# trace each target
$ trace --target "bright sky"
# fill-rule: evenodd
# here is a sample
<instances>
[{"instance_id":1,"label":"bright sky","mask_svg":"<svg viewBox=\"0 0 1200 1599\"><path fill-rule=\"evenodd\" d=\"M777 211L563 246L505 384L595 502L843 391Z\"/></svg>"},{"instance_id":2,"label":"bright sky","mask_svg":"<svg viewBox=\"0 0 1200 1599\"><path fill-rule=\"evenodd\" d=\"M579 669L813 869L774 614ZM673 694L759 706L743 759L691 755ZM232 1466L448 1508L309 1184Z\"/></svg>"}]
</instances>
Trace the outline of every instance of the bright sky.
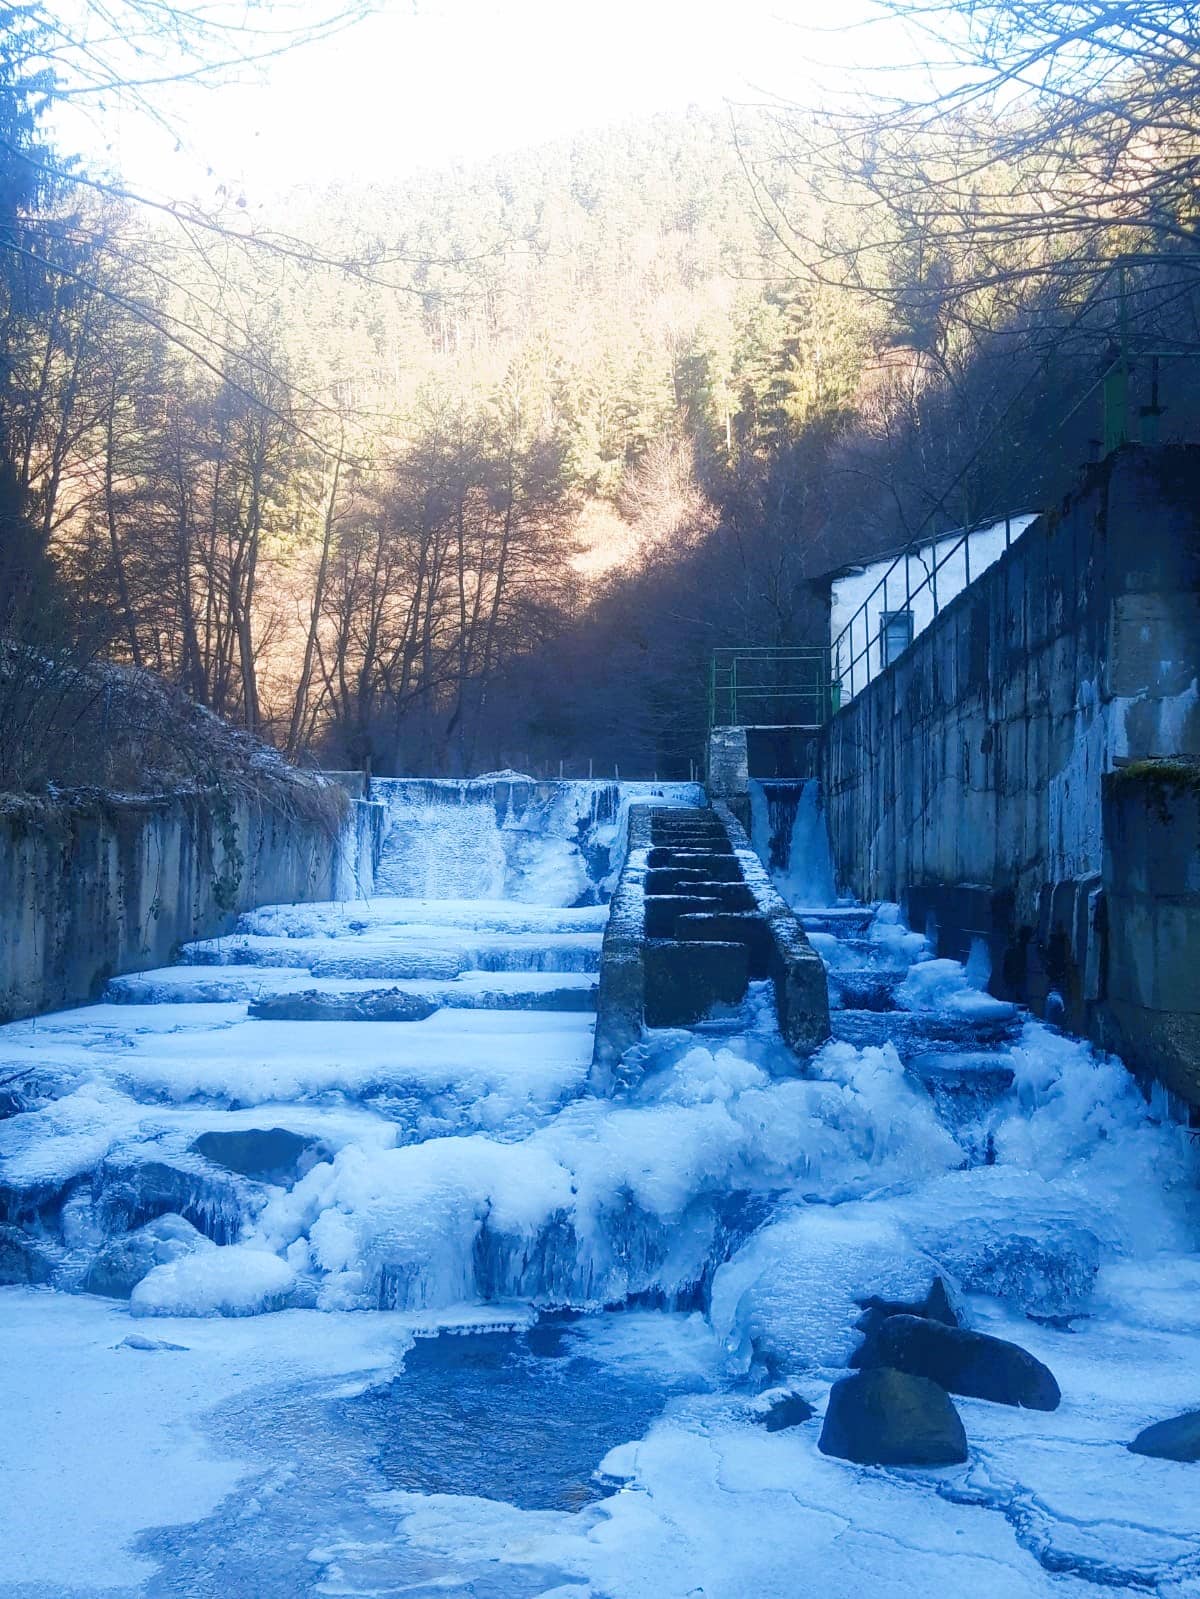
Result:
<instances>
[{"instance_id":1,"label":"bright sky","mask_svg":"<svg viewBox=\"0 0 1200 1599\"><path fill-rule=\"evenodd\" d=\"M809 103L831 82L830 63L881 63L884 39L874 31L830 31L832 12L843 25L865 12L867 0L601 0L380 0L380 10L336 37L245 72L242 83L213 88L157 91L155 102L182 136L182 151L140 112L111 104L94 112L91 123L64 122L62 139L161 195L206 197L221 183L254 205L297 182L345 178L385 181L416 169L473 160L630 117L729 100L739 103L771 96Z\"/></svg>"}]
</instances>

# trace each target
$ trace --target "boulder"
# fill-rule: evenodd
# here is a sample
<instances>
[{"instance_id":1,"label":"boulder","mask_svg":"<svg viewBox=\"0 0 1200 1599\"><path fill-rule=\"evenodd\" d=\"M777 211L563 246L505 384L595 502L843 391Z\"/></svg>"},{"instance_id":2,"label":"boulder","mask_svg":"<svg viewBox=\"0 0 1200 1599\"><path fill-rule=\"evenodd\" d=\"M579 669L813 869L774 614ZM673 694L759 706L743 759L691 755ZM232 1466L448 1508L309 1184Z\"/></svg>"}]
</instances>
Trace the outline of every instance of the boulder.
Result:
<instances>
[{"instance_id":1,"label":"boulder","mask_svg":"<svg viewBox=\"0 0 1200 1599\"><path fill-rule=\"evenodd\" d=\"M5 1225L0 1227L0 1285L42 1283L48 1281L53 1271L54 1259L48 1248L16 1227Z\"/></svg>"},{"instance_id":2,"label":"boulder","mask_svg":"<svg viewBox=\"0 0 1200 1599\"><path fill-rule=\"evenodd\" d=\"M946 1391L928 1378L881 1366L838 1381L831 1390L819 1443L822 1453L860 1464L930 1466L956 1464L967 1460L967 1444L962 1422Z\"/></svg>"},{"instance_id":3,"label":"boulder","mask_svg":"<svg viewBox=\"0 0 1200 1599\"><path fill-rule=\"evenodd\" d=\"M1020 1346L1002 1339L920 1316L892 1315L881 1322L855 1356L853 1364L861 1369L890 1368L929 1379L953 1393L1021 1407L1049 1411L1058 1408L1061 1397L1060 1387L1048 1368Z\"/></svg>"},{"instance_id":4,"label":"boulder","mask_svg":"<svg viewBox=\"0 0 1200 1599\"><path fill-rule=\"evenodd\" d=\"M311 990L267 996L255 1001L248 1006L248 1015L255 1019L295 1021L420 1021L435 1013L440 1007L428 998L392 988L368 993L342 993Z\"/></svg>"},{"instance_id":5,"label":"boulder","mask_svg":"<svg viewBox=\"0 0 1200 1599\"><path fill-rule=\"evenodd\" d=\"M1148 1426L1127 1446L1130 1451L1146 1456L1180 1462L1190 1463L1200 1461L1200 1409L1179 1415Z\"/></svg>"},{"instance_id":6,"label":"boulder","mask_svg":"<svg viewBox=\"0 0 1200 1599\"><path fill-rule=\"evenodd\" d=\"M813 1407L798 1394L787 1394L775 1399L768 1408L755 1419L770 1432L785 1430L799 1425L810 1419L814 1413Z\"/></svg>"},{"instance_id":7,"label":"boulder","mask_svg":"<svg viewBox=\"0 0 1200 1599\"><path fill-rule=\"evenodd\" d=\"M863 1313L856 1323L856 1328L870 1336L890 1317L901 1315L917 1316L955 1327L962 1325L962 1319L952 1303L949 1291L942 1277L936 1276L924 1300L911 1302L891 1301L874 1296L859 1301Z\"/></svg>"},{"instance_id":8,"label":"boulder","mask_svg":"<svg viewBox=\"0 0 1200 1599\"><path fill-rule=\"evenodd\" d=\"M134 1231L110 1241L91 1264L80 1287L85 1292L112 1298L128 1299L136 1286L153 1269L201 1249L210 1249L216 1247L181 1215L169 1213L158 1217Z\"/></svg>"},{"instance_id":9,"label":"boulder","mask_svg":"<svg viewBox=\"0 0 1200 1599\"><path fill-rule=\"evenodd\" d=\"M276 1127L267 1129L216 1130L203 1133L190 1146L192 1151L229 1170L255 1180L286 1186L295 1181L320 1160L328 1157L329 1151L320 1140Z\"/></svg>"}]
</instances>

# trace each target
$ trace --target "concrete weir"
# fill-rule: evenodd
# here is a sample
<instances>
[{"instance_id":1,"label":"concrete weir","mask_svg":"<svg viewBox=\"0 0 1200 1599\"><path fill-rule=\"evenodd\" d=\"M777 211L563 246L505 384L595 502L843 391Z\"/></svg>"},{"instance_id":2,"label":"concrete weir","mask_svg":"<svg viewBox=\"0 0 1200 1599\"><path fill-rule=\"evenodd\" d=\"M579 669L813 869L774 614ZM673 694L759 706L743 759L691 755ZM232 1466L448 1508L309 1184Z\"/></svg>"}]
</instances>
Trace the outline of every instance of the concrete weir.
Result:
<instances>
[{"instance_id":1,"label":"concrete weir","mask_svg":"<svg viewBox=\"0 0 1200 1599\"><path fill-rule=\"evenodd\" d=\"M825 970L799 922L771 884L738 819L719 802L710 809L638 805L630 808L625 863L613 897L602 951L592 1081L600 1092L611 1092L626 1053L642 1039L644 1028L686 1027L704 1019L717 1007L737 1005L745 998L749 982L768 980L773 984L781 1034L796 1054L809 1054L830 1036Z\"/></svg>"}]
</instances>

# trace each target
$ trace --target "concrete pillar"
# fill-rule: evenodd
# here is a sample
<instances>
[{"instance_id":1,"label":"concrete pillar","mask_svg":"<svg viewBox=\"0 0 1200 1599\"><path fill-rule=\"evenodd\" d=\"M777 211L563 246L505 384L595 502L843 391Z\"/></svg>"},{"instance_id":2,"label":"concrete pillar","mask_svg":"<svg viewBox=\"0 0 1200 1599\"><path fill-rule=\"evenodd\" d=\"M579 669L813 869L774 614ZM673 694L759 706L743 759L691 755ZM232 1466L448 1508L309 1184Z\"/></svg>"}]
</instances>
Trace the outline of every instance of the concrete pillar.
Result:
<instances>
[{"instance_id":1,"label":"concrete pillar","mask_svg":"<svg viewBox=\"0 0 1200 1599\"><path fill-rule=\"evenodd\" d=\"M1104 883L1108 928L1107 1041L1140 1076L1156 1078L1192 1106L1200 1102L1200 757L1138 761L1109 774L1104 783Z\"/></svg>"},{"instance_id":2,"label":"concrete pillar","mask_svg":"<svg viewBox=\"0 0 1200 1599\"><path fill-rule=\"evenodd\" d=\"M710 800L726 803L744 825L749 824L749 766L746 727L721 727L710 730L708 748L708 779L707 786Z\"/></svg>"}]
</instances>

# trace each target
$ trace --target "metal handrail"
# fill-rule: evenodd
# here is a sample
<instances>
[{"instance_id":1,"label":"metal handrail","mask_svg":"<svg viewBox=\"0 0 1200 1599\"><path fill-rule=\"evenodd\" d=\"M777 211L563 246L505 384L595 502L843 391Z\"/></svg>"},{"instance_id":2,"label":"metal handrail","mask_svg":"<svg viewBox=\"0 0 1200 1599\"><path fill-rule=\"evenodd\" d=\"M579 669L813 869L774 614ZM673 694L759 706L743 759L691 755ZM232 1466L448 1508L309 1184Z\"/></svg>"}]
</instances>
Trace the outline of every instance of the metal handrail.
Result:
<instances>
[{"instance_id":1,"label":"metal handrail","mask_svg":"<svg viewBox=\"0 0 1200 1599\"><path fill-rule=\"evenodd\" d=\"M747 646L715 648L711 656L708 691L708 728L724 726L793 726L816 727L824 724L833 708L828 649L817 646Z\"/></svg>"},{"instance_id":2,"label":"metal handrail","mask_svg":"<svg viewBox=\"0 0 1200 1599\"><path fill-rule=\"evenodd\" d=\"M856 693L855 670L858 662L865 660L865 684L871 682L870 653L873 646L882 642L884 631L883 617L888 614L888 581L903 563L905 609L911 612L913 600L928 588L931 592L934 617L940 613L936 575L961 549L964 553L965 587L971 584L969 539L975 534L1004 522L1006 550L1012 546L1012 520L1032 515L1027 511L1004 513L1003 517L985 518L961 530L956 540L952 531L940 536L915 538L899 553L855 611L830 646L830 681L843 689L849 674L849 697ZM841 657L843 640L852 652L854 645L853 629L861 616L866 637L862 647L843 665ZM868 617L872 601L882 593L880 624L873 636L869 632ZM920 559L926 575L916 586L912 587L910 563L914 557ZM937 546L945 540L954 540L942 556L937 556ZM933 551L933 563L930 567L920 554L927 549Z\"/></svg>"}]
</instances>

